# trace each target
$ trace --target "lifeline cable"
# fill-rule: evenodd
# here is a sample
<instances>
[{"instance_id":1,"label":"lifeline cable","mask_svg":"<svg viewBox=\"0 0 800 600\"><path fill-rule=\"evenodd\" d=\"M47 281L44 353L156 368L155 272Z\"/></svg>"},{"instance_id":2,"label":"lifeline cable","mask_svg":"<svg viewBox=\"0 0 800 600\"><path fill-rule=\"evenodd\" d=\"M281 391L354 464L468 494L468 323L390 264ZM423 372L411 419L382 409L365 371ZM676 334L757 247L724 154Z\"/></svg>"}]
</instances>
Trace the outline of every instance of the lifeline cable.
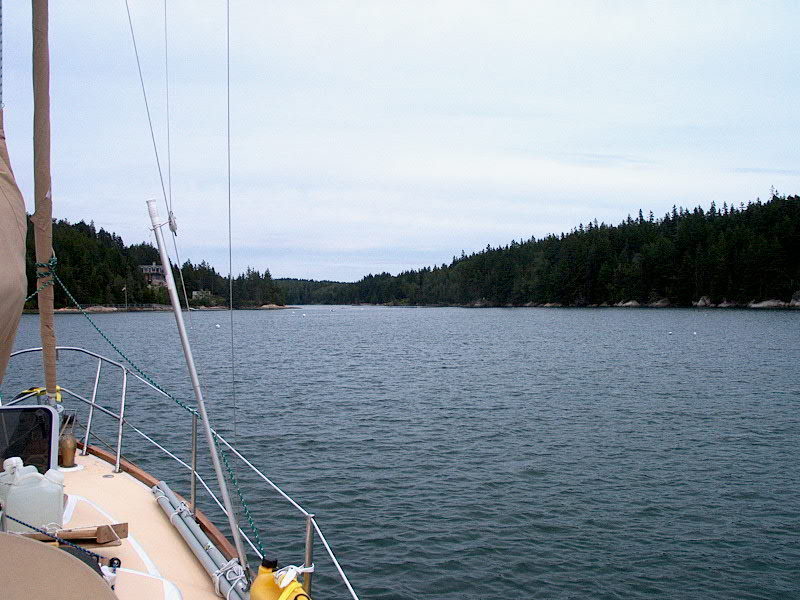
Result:
<instances>
[{"instance_id":1,"label":"lifeline cable","mask_svg":"<svg viewBox=\"0 0 800 600\"><path fill-rule=\"evenodd\" d=\"M38 265L49 269L52 279L34 292L30 297L34 296L47 286L53 284L53 280L59 284L69 299L100 335L114 350L120 356L150 385L155 389L159 391L189 413L198 416L198 411L168 392L150 377L105 334L71 293L55 272L56 260L54 256L48 263L42 263ZM260 538L260 533L244 496L233 468L220 442L221 436L212 429L214 443L224 464L238 497L245 515L252 531L255 542L259 552L263 557L264 551Z\"/></svg>"}]
</instances>

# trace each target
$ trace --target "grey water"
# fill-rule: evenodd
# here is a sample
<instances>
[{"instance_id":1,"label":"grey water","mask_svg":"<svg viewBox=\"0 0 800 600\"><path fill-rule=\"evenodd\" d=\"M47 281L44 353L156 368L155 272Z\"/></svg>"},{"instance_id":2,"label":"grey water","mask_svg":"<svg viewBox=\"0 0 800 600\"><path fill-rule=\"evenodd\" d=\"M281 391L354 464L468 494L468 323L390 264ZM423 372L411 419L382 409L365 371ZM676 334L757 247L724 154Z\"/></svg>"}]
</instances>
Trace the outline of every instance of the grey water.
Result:
<instances>
[{"instance_id":1,"label":"grey water","mask_svg":"<svg viewBox=\"0 0 800 600\"><path fill-rule=\"evenodd\" d=\"M231 316L227 313L191 312L192 338L215 425L278 484L314 514L362 599L585 598L589 599L730 598L774 599L800 597L800 376L800 311L581 309L496 309L341 307L314 307L280 311L238 311L233 314L235 374L231 372ZM193 403L172 316L166 312L93 315L99 327L168 391ZM237 472L265 550L283 563L303 563L303 516L238 466ZM189 424L180 408L132 381L126 411L130 420L185 459L189 451ZM124 454L188 494L188 476L169 459L153 453L134 433L125 432ZM56 317L59 344L83 346L113 358L114 351L79 314ZM314 598L346 598L320 543L315 548ZM89 395L94 376L94 363L61 354L61 382ZM4 398L40 380L35 356L15 359L2 390ZM36 316L24 316L16 347L37 346ZM111 408L120 401L118 386L103 397ZM106 434L114 445L113 423Z\"/></svg>"}]
</instances>

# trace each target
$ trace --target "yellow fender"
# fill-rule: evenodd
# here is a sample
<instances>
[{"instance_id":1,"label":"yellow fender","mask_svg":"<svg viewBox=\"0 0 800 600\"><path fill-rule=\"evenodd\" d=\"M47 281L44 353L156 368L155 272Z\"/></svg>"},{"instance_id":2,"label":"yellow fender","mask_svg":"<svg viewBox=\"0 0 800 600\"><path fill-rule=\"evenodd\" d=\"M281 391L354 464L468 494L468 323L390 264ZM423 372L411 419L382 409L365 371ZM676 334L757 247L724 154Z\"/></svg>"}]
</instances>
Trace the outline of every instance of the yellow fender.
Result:
<instances>
[{"instance_id":1,"label":"yellow fender","mask_svg":"<svg viewBox=\"0 0 800 600\"><path fill-rule=\"evenodd\" d=\"M278 600L311 600L309 596L305 592L302 586L298 581L294 580L284 589Z\"/></svg>"}]
</instances>

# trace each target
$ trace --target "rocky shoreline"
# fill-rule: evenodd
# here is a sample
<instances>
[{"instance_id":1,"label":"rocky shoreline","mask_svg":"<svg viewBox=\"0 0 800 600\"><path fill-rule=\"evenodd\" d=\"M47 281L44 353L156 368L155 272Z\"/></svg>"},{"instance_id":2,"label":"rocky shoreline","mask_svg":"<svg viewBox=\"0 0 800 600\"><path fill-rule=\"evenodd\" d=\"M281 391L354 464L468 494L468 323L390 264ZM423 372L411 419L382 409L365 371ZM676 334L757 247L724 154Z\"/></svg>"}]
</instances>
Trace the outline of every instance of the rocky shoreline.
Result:
<instances>
[{"instance_id":1,"label":"rocky shoreline","mask_svg":"<svg viewBox=\"0 0 800 600\"><path fill-rule=\"evenodd\" d=\"M697 301L693 301L691 306L671 303L666 297L650 303L641 303L635 300L623 301L612 304L607 303L582 305L555 303L537 303L531 302L520 305L497 305L484 300L477 301L463 306L468 308L503 307L566 308L692 308L714 308L727 309L731 308L744 309L800 309L800 300L794 298L788 302L776 299L738 303L725 300L719 303L713 303L708 297L704 296Z\"/></svg>"},{"instance_id":2,"label":"rocky shoreline","mask_svg":"<svg viewBox=\"0 0 800 600\"><path fill-rule=\"evenodd\" d=\"M84 312L91 314L97 314L133 312L172 312L172 307L168 305L152 304L154 305L139 305L126 307L120 306L95 305L83 307ZM268 304L257 307L251 307L243 309L233 309L236 310L274 310L297 309L300 307L284 305ZM54 313L59 314L81 314L81 309L66 307L62 308L54 309ZM190 311L227 311L228 307L191 307ZM25 314L38 314L38 310L34 309L27 309L22 312Z\"/></svg>"},{"instance_id":3,"label":"rocky shoreline","mask_svg":"<svg viewBox=\"0 0 800 600\"><path fill-rule=\"evenodd\" d=\"M411 305L399 303L385 304L366 304L370 306L405 307L443 307L448 306L466 308L628 308L695 308L728 309L785 310L800 309L800 300L794 298L788 302L776 299L738 303L725 300L719 303L713 303L709 298L704 296L689 306L671 303L666 297L651 303L641 303L635 300L623 301L616 303L586 304L582 305L554 303L496 304L484 299L463 305ZM167 312L173 309L168 305L158 305L130 307L104 306L84 306L85 312L93 314L128 312ZM234 310L299 310L298 306L268 304L260 306ZM191 311L227 311L227 307L192 307ZM60 314L80 314L81 310L74 308L58 308L54 312ZM29 310L22 311L26 314L38 314L37 310Z\"/></svg>"}]
</instances>

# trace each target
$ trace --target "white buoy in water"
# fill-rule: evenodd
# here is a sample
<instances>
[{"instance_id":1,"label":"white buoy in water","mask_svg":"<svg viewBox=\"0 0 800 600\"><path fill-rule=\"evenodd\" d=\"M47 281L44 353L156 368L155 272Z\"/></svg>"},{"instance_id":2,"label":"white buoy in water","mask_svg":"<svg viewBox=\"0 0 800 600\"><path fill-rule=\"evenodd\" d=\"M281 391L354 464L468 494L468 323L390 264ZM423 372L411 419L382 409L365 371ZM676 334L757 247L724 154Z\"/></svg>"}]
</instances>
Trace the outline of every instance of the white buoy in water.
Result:
<instances>
[{"instance_id":1,"label":"white buoy in water","mask_svg":"<svg viewBox=\"0 0 800 600\"><path fill-rule=\"evenodd\" d=\"M216 328L220 328L221 326L220 324L216 324L215 326Z\"/></svg>"},{"instance_id":2,"label":"white buoy in water","mask_svg":"<svg viewBox=\"0 0 800 600\"><path fill-rule=\"evenodd\" d=\"M668 335L672 335L673 333L674 332L670 331L669 330Z\"/></svg>"}]
</instances>

